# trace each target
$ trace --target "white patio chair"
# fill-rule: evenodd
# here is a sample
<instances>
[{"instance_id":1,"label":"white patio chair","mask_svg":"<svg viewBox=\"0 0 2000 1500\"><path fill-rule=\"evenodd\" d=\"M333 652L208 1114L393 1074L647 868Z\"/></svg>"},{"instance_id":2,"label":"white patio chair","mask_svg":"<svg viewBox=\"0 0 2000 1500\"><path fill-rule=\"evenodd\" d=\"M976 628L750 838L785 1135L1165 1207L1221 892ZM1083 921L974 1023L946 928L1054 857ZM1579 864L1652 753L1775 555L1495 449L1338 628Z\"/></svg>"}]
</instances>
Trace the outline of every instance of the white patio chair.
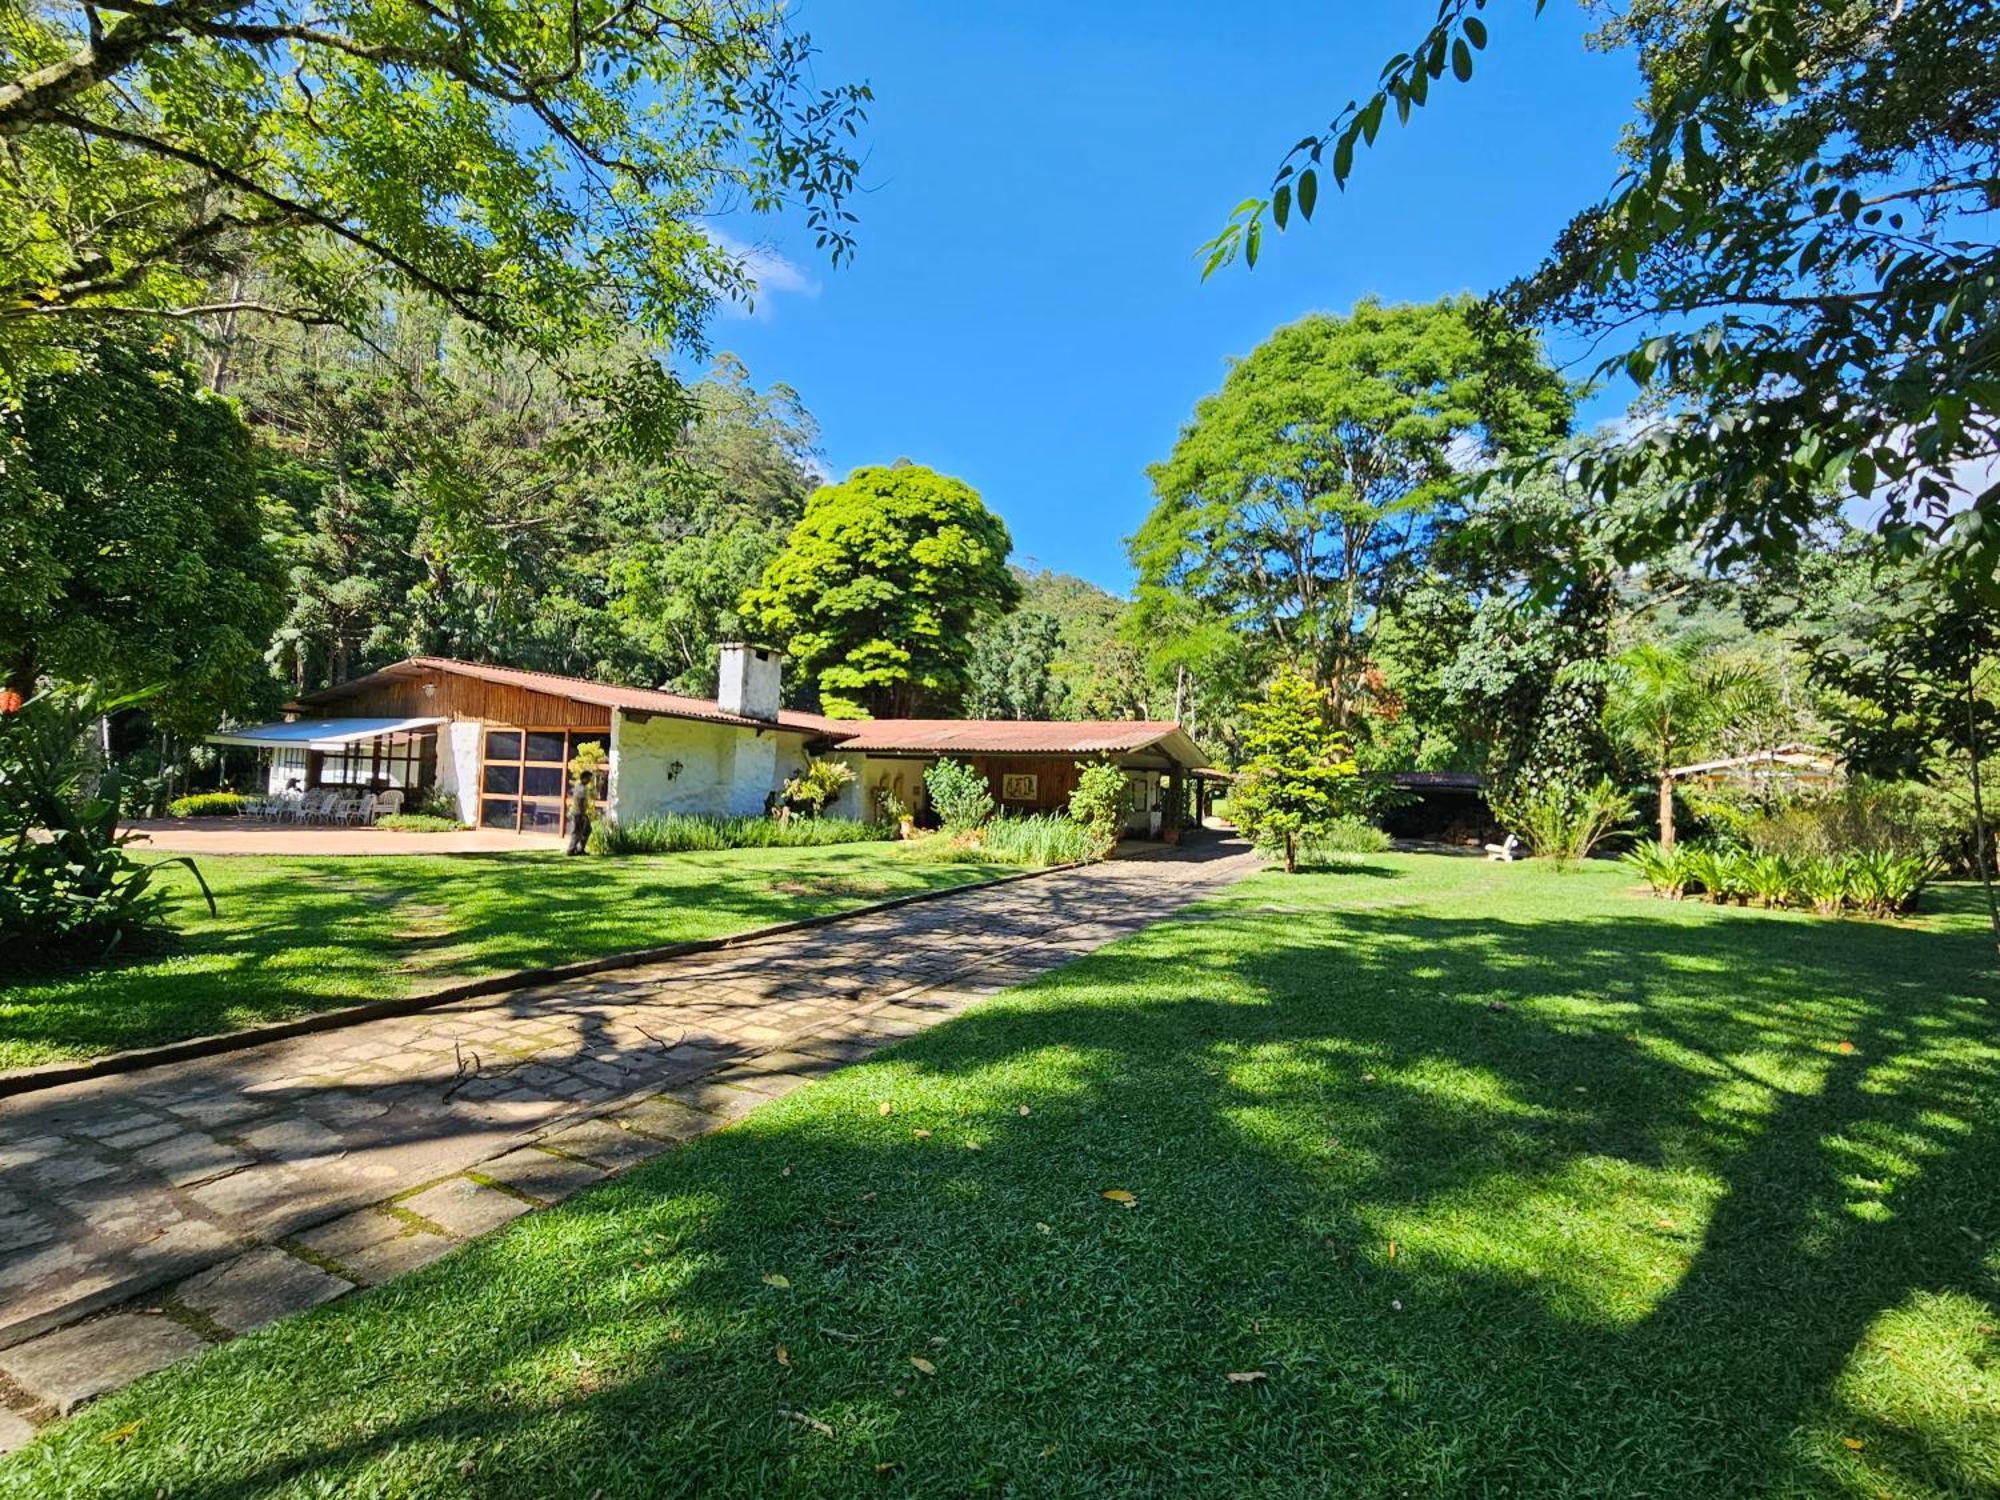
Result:
<instances>
[{"instance_id":1,"label":"white patio chair","mask_svg":"<svg viewBox=\"0 0 2000 1500\"><path fill-rule=\"evenodd\" d=\"M1515 834L1509 833L1502 844L1484 844L1487 861L1512 862L1520 857L1521 842Z\"/></svg>"},{"instance_id":2,"label":"white patio chair","mask_svg":"<svg viewBox=\"0 0 2000 1500\"><path fill-rule=\"evenodd\" d=\"M374 800L373 819L401 814L404 802L404 794L402 790L392 787L378 794Z\"/></svg>"},{"instance_id":3,"label":"white patio chair","mask_svg":"<svg viewBox=\"0 0 2000 1500\"><path fill-rule=\"evenodd\" d=\"M365 794L358 798L345 801L340 808L340 817L342 824L368 826L374 820L378 799L375 794Z\"/></svg>"}]
</instances>

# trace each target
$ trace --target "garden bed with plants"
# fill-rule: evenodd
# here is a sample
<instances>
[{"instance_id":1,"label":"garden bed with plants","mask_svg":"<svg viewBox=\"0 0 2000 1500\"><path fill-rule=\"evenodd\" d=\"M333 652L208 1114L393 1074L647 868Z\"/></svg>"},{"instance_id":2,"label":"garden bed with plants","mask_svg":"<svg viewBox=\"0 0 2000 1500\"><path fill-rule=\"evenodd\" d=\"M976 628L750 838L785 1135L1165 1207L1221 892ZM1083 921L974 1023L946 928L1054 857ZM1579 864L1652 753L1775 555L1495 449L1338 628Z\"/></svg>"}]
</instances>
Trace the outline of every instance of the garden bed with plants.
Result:
<instances>
[{"instance_id":1,"label":"garden bed with plants","mask_svg":"<svg viewBox=\"0 0 2000 1500\"><path fill-rule=\"evenodd\" d=\"M1680 843L1669 849L1653 841L1631 851L1625 858L1658 895L1677 899L1702 895L1715 904L1756 904L1769 908L1797 908L1829 916L1852 910L1874 917L1903 916L1914 910L1921 892L1940 873L1940 862L1931 855L1880 850L1854 851L1843 854L1795 855L1713 843Z\"/></svg>"}]
</instances>

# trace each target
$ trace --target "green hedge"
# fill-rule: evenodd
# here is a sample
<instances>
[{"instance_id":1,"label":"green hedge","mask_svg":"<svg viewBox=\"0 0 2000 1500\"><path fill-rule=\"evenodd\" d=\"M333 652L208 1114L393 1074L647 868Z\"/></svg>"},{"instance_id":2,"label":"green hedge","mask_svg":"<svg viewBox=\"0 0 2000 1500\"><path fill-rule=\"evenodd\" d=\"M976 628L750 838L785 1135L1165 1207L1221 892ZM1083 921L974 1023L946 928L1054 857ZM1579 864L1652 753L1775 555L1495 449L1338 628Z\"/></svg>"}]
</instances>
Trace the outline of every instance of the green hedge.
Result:
<instances>
[{"instance_id":1,"label":"green hedge","mask_svg":"<svg viewBox=\"0 0 2000 1500\"><path fill-rule=\"evenodd\" d=\"M172 801L168 804L168 815L179 818L238 816L242 813L248 799L239 793L222 791L192 794Z\"/></svg>"},{"instance_id":2,"label":"green hedge","mask_svg":"<svg viewBox=\"0 0 2000 1500\"><path fill-rule=\"evenodd\" d=\"M454 818L418 813L389 814L378 818L373 826L377 828L396 832L435 833L462 831L468 826Z\"/></svg>"}]
</instances>

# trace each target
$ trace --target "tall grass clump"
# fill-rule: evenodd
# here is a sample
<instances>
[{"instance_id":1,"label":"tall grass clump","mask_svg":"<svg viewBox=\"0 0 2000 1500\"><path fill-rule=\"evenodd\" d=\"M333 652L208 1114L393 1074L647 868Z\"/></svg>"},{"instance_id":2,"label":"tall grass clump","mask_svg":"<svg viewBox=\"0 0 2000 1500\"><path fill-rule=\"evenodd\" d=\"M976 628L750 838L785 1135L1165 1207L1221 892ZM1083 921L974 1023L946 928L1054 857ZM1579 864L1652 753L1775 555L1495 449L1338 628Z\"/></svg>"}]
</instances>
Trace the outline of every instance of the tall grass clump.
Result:
<instances>
[{"instance_id":1,"label":"tall grass clump","mask_svg":"<svg viewBox=\"0 0 2000 1500\"><path fill-rule=\"evenodd\" d=\"M1094 858L1098 852L1090 829L1060 812L1030 815L998 817L987 823L980 833L980 848L991 858L1028 867L1040 867L1079 862Z\"/></svg>"},{"instance_id":2,"label":"tall grass clump","mask_svg":"<svg viewBox=\"0 0 2000 1500\"><path fill-rule=\"evenodd\" d=\"M1524 836L1536 856L1550 859L1558 869L1588 857L1601 842L1635 817L1630 796L1607 777L1592 786L1576 787L1551 783L1524 793L1502 812L1502 821Z\"/></svg>"},{"instance_id":3,"label":"tall grass clump","mask_svg":"<svg viewBox=\"0 0 2000 1500\"><path fill-rule=\"evenodd\" d=\"M592 852L613 856L719 851L742 848L792 848L825 846L892 839L896 836L895 826L841 818L798 818L785 820L751 816L730 817L669 813L623 822L602 818L592 832Z\"/></svg>"}]
</instances>

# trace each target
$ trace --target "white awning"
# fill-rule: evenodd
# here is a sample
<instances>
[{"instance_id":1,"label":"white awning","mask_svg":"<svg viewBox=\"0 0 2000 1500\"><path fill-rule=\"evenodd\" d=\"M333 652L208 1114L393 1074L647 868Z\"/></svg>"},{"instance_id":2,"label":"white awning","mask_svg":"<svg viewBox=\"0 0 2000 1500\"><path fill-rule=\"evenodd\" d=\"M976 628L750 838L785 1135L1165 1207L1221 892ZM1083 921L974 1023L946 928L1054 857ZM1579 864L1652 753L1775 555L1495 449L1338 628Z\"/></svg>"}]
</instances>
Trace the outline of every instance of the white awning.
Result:
<instances>
[{"instance_id":1,"label":"white awning","mask_svg":"<svg viewBox=\"0 0 2000 1500\"><path fill-rule=\"evenodd\" d=\"M273 748L305 748L315 750L336 750L358 741L418 732L447 722L441 716L394 719L310 719L250 726L206 736L208 743Z\"/></svg>"}]
</instances>

